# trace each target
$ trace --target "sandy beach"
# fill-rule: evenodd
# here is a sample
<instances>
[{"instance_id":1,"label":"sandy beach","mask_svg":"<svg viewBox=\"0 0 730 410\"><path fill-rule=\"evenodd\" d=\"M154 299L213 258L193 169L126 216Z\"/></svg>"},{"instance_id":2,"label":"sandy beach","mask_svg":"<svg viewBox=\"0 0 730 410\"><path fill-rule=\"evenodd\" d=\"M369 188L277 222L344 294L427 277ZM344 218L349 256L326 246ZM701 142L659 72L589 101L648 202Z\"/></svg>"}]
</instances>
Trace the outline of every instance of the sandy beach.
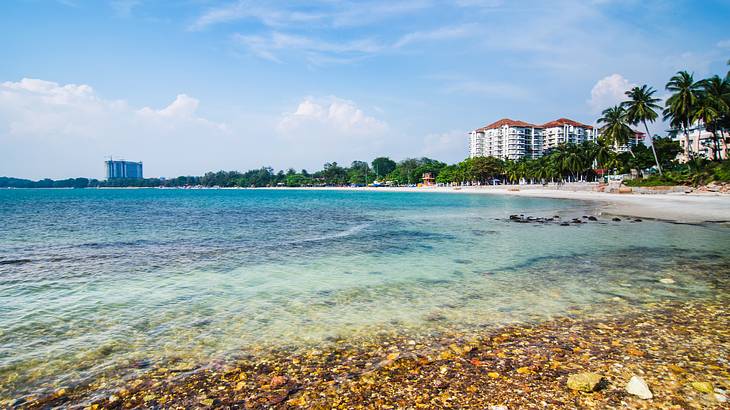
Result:
<instances>
[{"instance_id":1,"label":"sandy beach","mask_svg":"<svg viewBox=\"0 0 730 410\"><path fill-rule=\"evenodd\" d=\"M726 223L730 222L730 195L714 193L686 193L678 192L649 194L631 193L623 194L592 191L593 184L574 184L559 188L526 185L510 186L485 186L445 187L387 187L379 188L367 187L353 188L343 187L309 188L268 188L272 189L308 189L374 191L381 192L418 192L468 194L506 195L587 201L594 202L602 214L662 220L685 223L721 222Z\"/></svg>"}]
</instances>

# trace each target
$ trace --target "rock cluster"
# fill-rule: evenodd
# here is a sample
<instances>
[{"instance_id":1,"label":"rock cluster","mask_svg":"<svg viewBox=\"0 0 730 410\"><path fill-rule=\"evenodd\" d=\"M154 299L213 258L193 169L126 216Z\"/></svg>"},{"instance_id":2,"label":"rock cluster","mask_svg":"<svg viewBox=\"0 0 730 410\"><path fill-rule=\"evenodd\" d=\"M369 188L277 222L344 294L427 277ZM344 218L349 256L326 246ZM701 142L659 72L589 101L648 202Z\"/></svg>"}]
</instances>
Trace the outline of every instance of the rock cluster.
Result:
<instances>
[{"instance_id":1,"label":"rock cluster","mask_svg":"<svg viewBox=\"0 0 730 410\"><path fill-rule=\"evenodd\" d=\"M0 402L0 407L39 408L61 407L114 408L275 408L331 408L354 409L389 408L470 408L474 409L569 408L616 408L689 409L716 408L723 405L730 383L728 358L730 354L730 314L727 297L711 302L668 302L642 306L639 310L619 307L608 317L591 317L590 312L577 310L569 316L541 323L461 332L417 335L393 334L370 339L343 341L332 347L298 351L281 349L264 352L234 361L207 365L190 372L172 372L170 366L153 368L143 377L125 381L125 387L112 392L105 391L102 383L64 390L62 394L20 402Z\"/></svg>"}]
</instances>

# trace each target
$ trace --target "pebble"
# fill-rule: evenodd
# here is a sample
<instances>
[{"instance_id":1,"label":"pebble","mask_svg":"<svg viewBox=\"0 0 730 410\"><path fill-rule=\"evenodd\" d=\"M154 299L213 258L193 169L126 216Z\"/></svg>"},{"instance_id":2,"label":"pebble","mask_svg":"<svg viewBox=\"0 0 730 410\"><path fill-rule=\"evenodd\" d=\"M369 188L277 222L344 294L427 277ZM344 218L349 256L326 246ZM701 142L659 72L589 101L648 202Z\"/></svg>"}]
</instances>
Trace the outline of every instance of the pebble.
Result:
<instances>
[{"instance_id":1,"label":"pebble","mask_svg":"<svg viewBox=\"0 0 730 410\"><path fill-rule=\"evenodd\" d=\"M644 379L638 376L634 375L629 381L626 386L626 391L631 394L645 400L652 399L653 395Z\"/></svg>"},{"instance_id":2,"label":"pebble","mask_svg":"<svg viewBox=\"0 0 730 410\"><path fill-rule=\"evenodd\" d=\"M600 384L603 379L601 375L595 373L587 372L570 375L567 381L567 385L570 389L579 391L588 392L592 392L598 389Z\"/></svg>"},{"instance_id":3,"label":"pebble","mask_svg":"<svg viewBox=\"0 0 730 410\"><path fill-rule=\"evenodd\" d=\"M663 278L658 281L664 284L673 284L676 282L673 279L669 278Z\"/></svg>"},{"instance_id":4,"label":"pebble","mask_svg":"<svg viewBox=\"0 0 730 410\"><path fill-rule=\"evenodd\" d=\"M713 393L713 387L711 383L707 382L692 382L691 385L696 391L704 393Z\"/></svg>"}]
</instances>

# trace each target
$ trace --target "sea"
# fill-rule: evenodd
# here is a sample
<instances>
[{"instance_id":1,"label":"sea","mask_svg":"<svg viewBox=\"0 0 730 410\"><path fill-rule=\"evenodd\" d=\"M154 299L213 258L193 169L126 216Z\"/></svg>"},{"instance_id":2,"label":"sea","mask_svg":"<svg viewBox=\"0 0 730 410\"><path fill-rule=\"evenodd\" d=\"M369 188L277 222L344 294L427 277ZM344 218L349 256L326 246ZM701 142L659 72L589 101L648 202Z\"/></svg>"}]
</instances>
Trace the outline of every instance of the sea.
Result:
<instances>
[{"instance_id":1,"label":"sea","mask_svg":"<svg viewBox=\"0 0 730 410\"><path fill-rule=\"evenodd\" d=\"M0 399L45 395L62 388L72 388L101 377L124 380L166 363L194 363L196 367L271 348L305 349L386 332L434 334L448 330L465 331L547 320L579 310L607 314L617 305L639 308L658 301L716 298L721 290L716 281L730 273L730 230L718 224L686 224L629 218L615 221L590 202L483 194L344 190L284 189L122 189L34 190L0 190ZM516 222L509 216L520 215L554 219L548 222ZM582 223L559 224L577 217Z\"/></svg>"}]
</instances>

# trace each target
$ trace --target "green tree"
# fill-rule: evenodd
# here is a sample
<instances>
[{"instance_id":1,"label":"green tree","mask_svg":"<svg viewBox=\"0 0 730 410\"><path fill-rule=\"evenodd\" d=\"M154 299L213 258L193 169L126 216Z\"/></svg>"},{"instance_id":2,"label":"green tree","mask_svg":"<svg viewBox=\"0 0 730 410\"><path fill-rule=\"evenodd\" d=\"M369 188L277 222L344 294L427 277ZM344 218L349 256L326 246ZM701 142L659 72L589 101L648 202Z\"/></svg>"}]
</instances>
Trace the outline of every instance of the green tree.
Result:
<instances>
[{"instance_id":1,"label":"green tree","mask_svg":"<svg viewBox=\"0 0 730 410\"><path fill-rule=\"evenodd\" d=\"M375 172L376 176L378 179L382 176L388 175L396 168L397 164L396 162L387 157L378 157L373 160L371 164L372 168Z\"/></svg>"},{"instance_id":2,"label":"green tree","mask_svg":"<svg viewBox=\"0 0 730 410\"><path fill-rule=\"evenodd\" d=\"M648 128L647 121L653 123L658 117L656 110L662 108L657 104L661 99L653 97L657 91L645 84L640 87L635 87L625 93L630 99L621 104L626 110L626 117L628 122L633 125L637 125L642 122L646 131L646 136L649 140L657 167L660 175L663 173L653 145L651 134Z\"/></svg>"},{"instance_id":3,"label":"green tree","mask_svg":"<svg viewBox=\"0 0 730 410\"><path fill-rule=\"evenodd\" d=\"M698 106L693 116L694 120L698 120L703 122L708 130L713 133L713 159L717 160L721 158L720 151L721 149L718 131L722 134L722 125L730 115L730 77L721 78L716 75L707 79L700 81L701 91L698 101Z\"/></svg>"},{"instance_id":4,"label":"green tree","mask_svg":"<svg viewBox=\"0 0 730 410\"><path fill-rule=\"evenodd\" d=\"M347 170L337 164L337 162L333 162L331 163L325 163L324 168L322 172L322 176L325 184L334 185L341 185L345 184L347 177Z\"/></svg>"},{"instance_id":5,"label":"green tree","mask_svg":"<svg viewBox=\"0 0 730 410\"><path fill-rule=\"evenodd\" d=\"M464 161L468 176L470 180L481 183L486 183L502 174L503 167L503 163L500 159L493 157L474 157Z\"/></svg>"},{"instance_id":6,"label":"green tree","mask_svg":"<svg viewBox=\"0 0 730 410\"><path fill-rule=\"evenodd\" d=\"M688 131L697 105L698 95L701 85L694 81L693 75L685 71L680 71L668 81L666 85L665 89L673 94L667 99L663 113L663 118L670 121L670 125L683 131L684 137L684 150L685 160L690 158L689 136Z\"/></svg>"},{"instance_id":7,"label":"green tree","mask_svg":"<svg viewBox=\"0 0 730 410\"><path fill-rule=\"evenodd\" d=\"M628 124L627 114L625 109L622 106L618 105L605 109L602 113L602 117L598 119L598 124L603 124L601 128L601 133L604 139L615 147L623 146L627 146L632 156L634 155L629 142L634 135L634 132Z\"/></svg>"}]
</instances>

